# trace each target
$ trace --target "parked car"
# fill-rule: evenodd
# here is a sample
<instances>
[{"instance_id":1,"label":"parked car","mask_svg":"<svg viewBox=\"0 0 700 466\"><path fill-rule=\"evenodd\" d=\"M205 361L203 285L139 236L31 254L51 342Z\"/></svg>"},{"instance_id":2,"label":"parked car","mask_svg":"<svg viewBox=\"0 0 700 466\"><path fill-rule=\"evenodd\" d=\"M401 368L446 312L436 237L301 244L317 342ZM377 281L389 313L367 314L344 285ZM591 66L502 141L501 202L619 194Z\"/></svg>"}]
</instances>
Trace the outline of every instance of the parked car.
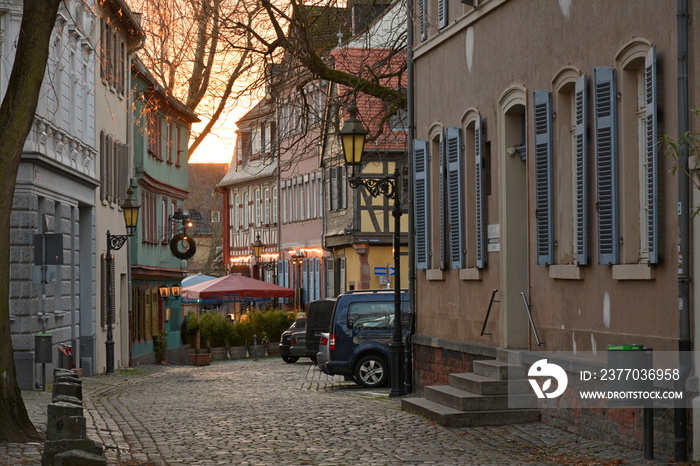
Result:
<instances>
[{"instance_id":1,"label":"parked car","mask_svg":"<svg viewBox=\"0 0 700 466\"><path fill-rule=\"evenodd\" d=\"M329 331L330 321L335 303L334 299L313 300L308 306L307 311L307 317L305 341L306 343L306 355L311 358L314 362L317 362L317 354L319 351L319 343L322 333Z\"/></svg>"},{"instance_id":2,"label":"parked car","mask_svg":"<svg viewBox=\"0 0 700 466\"><path fill-rule=\"evenodd\" d=\"M329 340L329 361L324 364L325 372L332 375L343 375L366 387L380 387L388 385L390 374L390 353L388 345L391 341L394 318L394 303L395 295L393 290L356 290L347 292L339 296L336 302L331 320ZM408 292L401 290L402 310L402 326L404 342L411 326L411 317L408 305Z\"/></svg>"},{"instance_id":3,"label":"parked car","mask_svg":"<svg viewBox=\"0 0 700 466\"><path fill-rule=\"evenodd\" d=\"M306 330L303 328L292 332L290 342L290 353L292 357L296 357L298 361L299 357L307 357L306 346L305 342L306 340ZM315 354L313 358L315 363ZM307 322L308 324L308 317Z\"/></svg>"},{"instance_id":4,"label":"parked car","mask_svg":"<svg viewBox=\"0 0 700 466\"><path fill-rule=\"evenodd\" d=\"M301 355L298 354L299 350L298 344L292 353L292 336L297 333L303 332L305 335L306 322L306 318L298 318L291 324L289 328L282 333L279 346L281 358L288 363L296 363ZM303 347L304 354L305 356L305 343Z\"/></svg>"},{"instance_id":5,"label":"parked car","mask_svg":"<svg viewBox=\"0 0 700 466\"><path fill-rule=\"evenodd\" d=\"M317 363L321 371L326 372L325 365L329 360L329 344L328 346L329 338L329 333L322 333L319 340L319 350L317 353Z\"/></svg>"}]
</instances>

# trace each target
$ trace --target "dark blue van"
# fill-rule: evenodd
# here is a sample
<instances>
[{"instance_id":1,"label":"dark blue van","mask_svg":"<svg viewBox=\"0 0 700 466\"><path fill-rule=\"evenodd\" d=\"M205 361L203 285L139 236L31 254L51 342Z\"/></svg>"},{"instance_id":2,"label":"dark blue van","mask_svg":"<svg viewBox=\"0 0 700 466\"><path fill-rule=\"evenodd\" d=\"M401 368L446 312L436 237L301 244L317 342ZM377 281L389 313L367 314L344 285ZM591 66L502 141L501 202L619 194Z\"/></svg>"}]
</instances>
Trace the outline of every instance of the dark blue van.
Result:
<instances>
[{"instance_id":1,"label":"dark blue van","mask_svg":"<svg viewBox=\"0 0 700 466\"><path fill-rule=\"evenodd\" d=\"M388 385L390 373L390 352L388 344L391 342L394 319L394 290L357 290L344 293L337 298L330 324L329 352L330 360L326 363L325 368L329 374L345 375L364 387L380 387ZM407 290L401 290L402 308L402 325L404 342L411 326L411 316L409 310Z\"/></svg>"}]
</instances>

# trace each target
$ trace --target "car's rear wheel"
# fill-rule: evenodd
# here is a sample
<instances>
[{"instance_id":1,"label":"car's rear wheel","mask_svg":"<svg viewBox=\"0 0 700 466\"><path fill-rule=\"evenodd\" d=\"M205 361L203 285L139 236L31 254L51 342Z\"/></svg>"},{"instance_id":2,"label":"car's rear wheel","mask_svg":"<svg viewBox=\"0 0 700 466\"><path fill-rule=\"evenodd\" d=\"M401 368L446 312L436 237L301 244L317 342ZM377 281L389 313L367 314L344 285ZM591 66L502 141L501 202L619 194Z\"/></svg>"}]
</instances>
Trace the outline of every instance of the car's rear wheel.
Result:
<instances>
[{"instance_id":1,"label":"car's rear wheel","mask_svg":"<svg viewBox=\"0 0 700 466\"><path fill-rule=\"evenodd\" d=\"M317 363L317 357L316 355L312 355L311 357L310 355L310 358L313 363Z\"/></svg>"},{"instance_id":2,"label":"car's rear wheel","mask_svg":"<svg viewBox=\"0 0 700 466\"><path fill-rule=\"evenodd\" d=\"M388 365L383 357L375 355L368 355L359 360L355 367L354 374L355 382L364 387L371 388L387 386L389 379L389 370Z\"/></svg>"},{"instance_id":3,"label":"car's rear wheel","mask_svg":"<svg viewBox=\"0 0 700 466\"><path fill-rule=\"evenodd\" d=\"M290 364L295 363L299 360L299 356L283 355L282 356L283 361Z\"/></svg>"}]
</instances>

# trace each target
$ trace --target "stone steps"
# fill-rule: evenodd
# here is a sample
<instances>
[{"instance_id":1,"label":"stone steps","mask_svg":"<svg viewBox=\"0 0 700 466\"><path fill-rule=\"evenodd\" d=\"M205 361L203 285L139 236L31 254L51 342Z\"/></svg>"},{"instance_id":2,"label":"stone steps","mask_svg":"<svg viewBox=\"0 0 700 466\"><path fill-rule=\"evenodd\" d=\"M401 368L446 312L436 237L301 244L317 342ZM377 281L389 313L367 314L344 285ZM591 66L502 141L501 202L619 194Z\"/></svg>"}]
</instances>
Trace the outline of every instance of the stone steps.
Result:
<instances>
[{"instance_id":1,"label":"stone steps","mask_svg":"<svg viewBox=\"0 0 700 466\"><path fill-rule=\"evenodd\" d=\"M449 374L449 385L425 387L424 397L404 398L401 403L402 409L418 413L445 426L473 426L496 425L535 422L540 421L540 414L537 408L537 400L526 377L525 367L500 360L482 360L473 362L473 373Z\"/></svg>"},{"instance_id":2,"label":"stone steps","mask_svg":"<svg viewBox=\"0 0 700 466\"><path fill-rule=\"evenodd\" d=\"M418 413L444 426L451 427L459 427L513 424L535 422L539 422L540 418L540 412L536 409L493 410L485 411L462 411L422 398L407 398L402 400L402 408L406 410Z\"/></svg>"}]
</instances>

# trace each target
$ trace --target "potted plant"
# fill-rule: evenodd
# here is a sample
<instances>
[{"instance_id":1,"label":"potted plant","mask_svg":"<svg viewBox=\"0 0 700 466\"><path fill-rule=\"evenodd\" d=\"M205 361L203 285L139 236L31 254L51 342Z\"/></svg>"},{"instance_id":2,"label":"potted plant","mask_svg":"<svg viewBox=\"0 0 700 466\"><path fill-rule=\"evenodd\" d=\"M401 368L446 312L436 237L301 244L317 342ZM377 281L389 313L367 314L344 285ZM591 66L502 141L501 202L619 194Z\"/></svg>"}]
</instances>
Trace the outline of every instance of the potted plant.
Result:
<instances>
[{"instance_id":1,"label":"potted plant","mask_svg":"<svg viewBox=\"0 0 700 466\"><path fill-rule=\"evenodd\" d=\"M227 330L228 318L217 312L207 312L200 318L200 334L201 338L210 349L212 359L217 360L228 359L227 334Z\"/></svg>"},{"instance_id":2,"label":"potted plant","mask_svg":"<svg viewBox=\"0 0 700 466\"><path fill-rule=\"evenodd\" d=\"M187 332L188 336L194 341L194 349L189 355L191 363L198 366L209 365L211 360L210 354L204 353L201 352L200 343L200 324L195 314L191 312L188 315Z\"/></svg>"},{"instance_id":3,"label":"potted plant","mask_svg":"<svg viewBox=\"0 0 700 466\"><path fill-rule=\"evenodd\" d=\"M286 312L282 310L272 309L262 314L263 333L267 342L266 344L268 355L279 355L279 345L282 333L294 322L294 314Z\"/></svg>"},{"instance_id":4,"label":"potted plant","mask_svg":"<svg viewBox=\"0 0 700 466\"><path fill-rule=\"evenodd\" d=\"M227 332L227 340L229 347L229 357L232 359L244 359L247 355L247 348L245 344L246 340L244 334L245 330L243 327L245 323L237 323L229 322L226 328Z\"/></svg>"},{"instance_id":5,"label":"potted plant","mask_svg":"<svg viewBox=\"0 0 700 466\"><path fill-rule=\"evenodd\" d=\"M162 335L153 335L153 343L154 353L156 357L156 361L160 364L167 364L167 332Z\"/></svg>"}]
</instances>

